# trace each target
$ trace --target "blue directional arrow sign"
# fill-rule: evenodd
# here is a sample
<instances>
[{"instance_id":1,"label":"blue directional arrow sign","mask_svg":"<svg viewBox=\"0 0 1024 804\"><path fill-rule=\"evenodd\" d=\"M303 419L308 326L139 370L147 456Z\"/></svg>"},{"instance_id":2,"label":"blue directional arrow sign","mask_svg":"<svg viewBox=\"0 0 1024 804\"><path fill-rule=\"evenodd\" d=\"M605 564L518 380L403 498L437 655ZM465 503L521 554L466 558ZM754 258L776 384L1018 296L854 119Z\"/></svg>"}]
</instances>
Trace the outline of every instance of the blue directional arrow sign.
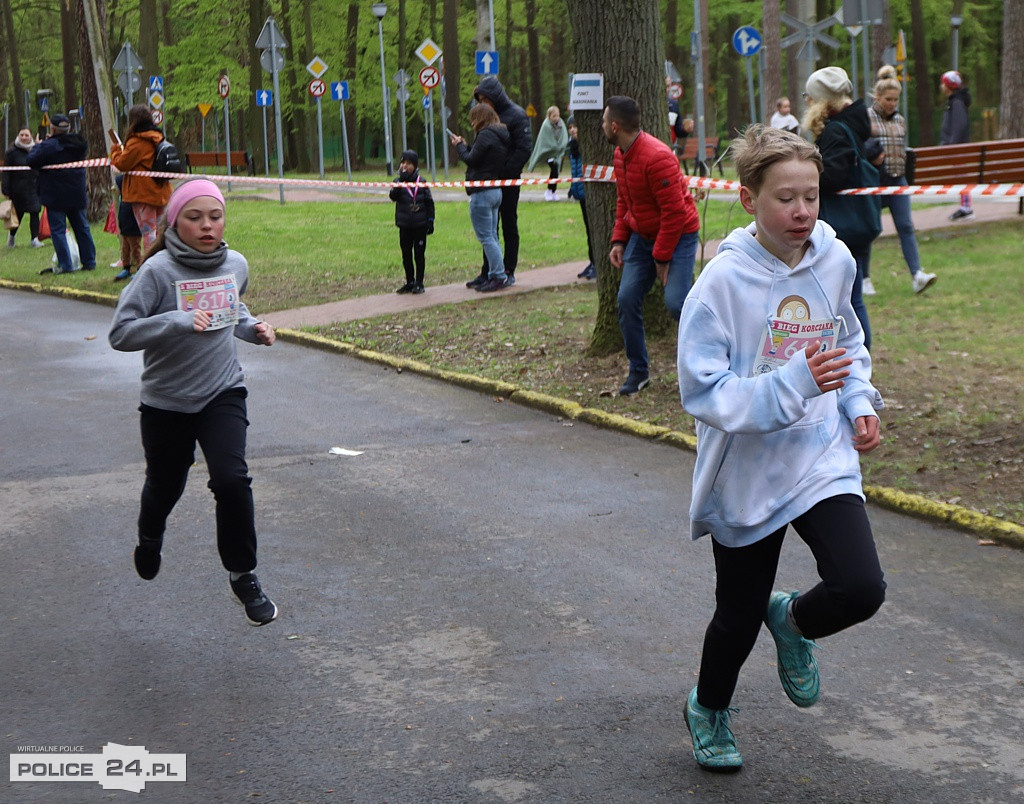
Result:
<instances>
[{"instance_id":1,"label":"blue directional arrow sign","mask_svg":"<svg viewBox=\"0 0 1024 804\"><path fill-rule=\"evenodd\" d=\"M255 94L257 107L266 107L273 106L273 92L265 89L260 89Z\"/></svg>"},{"instance_id":2,"label":"blue directional arrow sign","mask_svg":"<svg viewBox=\"0 0 1024 804\"><path fill-rule=\"evenodd\" d=\"M424 110L429 110L431 106L431 100L429 94L423 98L422 102L422 106Z\"/></svg>"},{"instance_id":3,"label":"blue directional arrow sign","mask_svg":"<svg viewBox=\"0 0 1024 804\"><path fill-rule=\"evenodd\" d=\"M476 51L476 74L481 75L496 75L499 71L499 56L497 51Z\"/></svg>"},{"instance_id":4,"label":"blue directional arrow sign","mask_svg":"<svg viewBox=\"0 0 1024 804\"><path fill-rule=\"evenodd\" d=\"M732 41L734 49L742 56L748 57L754 55L760 50L762 43L762 38L760 33L754 28L750 26L744 26L737 29L734 34Z\"/></svg>"},{"instance_id":5,"label":"blue directional arrow sign","mask_svg":"<svg viewBox=\"0 0 1024 804\"><path fill-rule=\"evenodd\" d=\"M339 81L330 83L331 96L333 100L342 101L349 100L349 86L347 81Z\"/></svg>"},{"instance_id":6,"label":"blue directional arrow sign","mask_svg":"<svg viewBox=\"0 0 1024 804\"><path fill-rule=\"evenodd\" d=\"M149 92L159 92L162 94L164 91L164 82L162 76L149 76Z\"/></svg>"}]
</instances>

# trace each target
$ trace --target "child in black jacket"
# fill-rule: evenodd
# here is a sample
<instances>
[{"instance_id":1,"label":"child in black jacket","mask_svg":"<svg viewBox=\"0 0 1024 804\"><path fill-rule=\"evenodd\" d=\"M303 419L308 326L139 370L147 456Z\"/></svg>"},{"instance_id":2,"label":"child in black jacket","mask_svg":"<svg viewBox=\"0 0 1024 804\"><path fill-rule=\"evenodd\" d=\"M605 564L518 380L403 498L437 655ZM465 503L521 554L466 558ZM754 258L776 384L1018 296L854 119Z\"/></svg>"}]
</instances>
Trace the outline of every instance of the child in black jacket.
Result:
<instances>
[{"instance_id":1,"label":"child in black jacket","mask_svg":"<svg viewBox=\"0 0 1024 804\"><path fill-rule=\"evenodd\" d=\"M418 172L418 154L412 150L402 152L396 183L402 182L390 190L390 199L396 203L395 214L395 225L400 229L400 240L406 283L395 291L400 294L410 293L419 294L424 292L425 251L427 235L432 234L435 210L430 188L426 187Z\"/></svg>"}]
</instances>

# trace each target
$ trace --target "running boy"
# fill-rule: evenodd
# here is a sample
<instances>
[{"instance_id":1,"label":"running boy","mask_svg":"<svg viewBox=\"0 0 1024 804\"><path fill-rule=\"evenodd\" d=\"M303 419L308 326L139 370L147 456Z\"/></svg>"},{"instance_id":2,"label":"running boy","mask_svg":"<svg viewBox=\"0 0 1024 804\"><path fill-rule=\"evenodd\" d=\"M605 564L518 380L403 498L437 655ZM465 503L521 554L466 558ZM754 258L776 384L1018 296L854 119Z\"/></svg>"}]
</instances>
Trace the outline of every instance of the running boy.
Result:
<instances>
[{"instance_id":1,"label":"running boy","mask_svg":"<svg viewBox=\"0 0 1024 804\"><path fill-rule=\"evenodd\" d=\"M406 150L402 154L395 186L390 190L389 198L396 203L395 214L395 224L400 230L400 240L406 283L397 289L398 294L420 294L424 292L425 254L427 236L433 233L435 209L430 189L426 187L418 172L418 154L412 150Z\"/></svg>"},{"instance_id":2,"label":"running boy","mask_svg":"<svg viewBox=\"0 0 1024 804\"><path fill-rule=\"evenodd\" d=\"M792 133L755 124L731 145L741 184L740 201L755 222L730 234L688 295L681 314L677 369L683 407L696 418L698 449L690 512L692 539L711 534L717 575L716 609L705 636L698 684L689 694L684 713L698 764L711 771L738 770L743 763L730 728L730 705L740 670L765 622L775 641L782 689L797 706L810 707L819 697L819 675L811 640L828 636L870 618L883 603L885 586L864 504L858 455L878 446L880 395L871 384L871 362L850 299L856 268L849 251L826 223L817 220L821 157L815 147ZM790 522L814 554L822 581L805 593L772 591L783 539Z\"/></svg>"}]
</instances>

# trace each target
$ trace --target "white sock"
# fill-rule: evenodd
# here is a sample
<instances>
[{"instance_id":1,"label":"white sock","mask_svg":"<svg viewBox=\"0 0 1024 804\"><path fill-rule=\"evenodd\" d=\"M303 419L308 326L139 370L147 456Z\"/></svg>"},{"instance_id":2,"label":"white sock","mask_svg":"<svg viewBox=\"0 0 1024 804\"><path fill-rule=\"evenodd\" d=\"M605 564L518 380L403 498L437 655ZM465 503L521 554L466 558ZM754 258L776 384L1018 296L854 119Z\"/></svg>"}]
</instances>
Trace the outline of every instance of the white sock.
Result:
<instances>
[{"instance_id":1,"label":"white sock","mask_svg":"<svg viewBox=\"0 0 1024 804\"><path fill-rule=\"evenodd\" d=\"M792 630L795 633L802 636L802 632L796 624L793 611L795 601L795 597L788 602L786 616L787 624Z\"/></svg>"}]
</instances>

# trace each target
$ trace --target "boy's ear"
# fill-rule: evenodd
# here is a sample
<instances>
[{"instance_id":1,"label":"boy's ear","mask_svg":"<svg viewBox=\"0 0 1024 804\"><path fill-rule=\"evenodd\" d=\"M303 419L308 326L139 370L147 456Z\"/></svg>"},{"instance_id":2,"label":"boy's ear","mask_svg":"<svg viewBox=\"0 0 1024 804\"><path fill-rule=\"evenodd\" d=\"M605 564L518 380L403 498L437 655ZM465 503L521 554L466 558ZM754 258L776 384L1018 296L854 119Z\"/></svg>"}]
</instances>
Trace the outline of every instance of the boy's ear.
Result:
<instances>
[{"instance_id":1,"label":"boy's ear","mask_svg":"<svg viewBox=\"0 0 1024 804\"><path fill-rule=\"evenodd\" d=\"M739 194L740 201L743 208L748 214L755 215L755 201L756 197L747 186L741 186Z\"/></svg>"}]
</instances>

